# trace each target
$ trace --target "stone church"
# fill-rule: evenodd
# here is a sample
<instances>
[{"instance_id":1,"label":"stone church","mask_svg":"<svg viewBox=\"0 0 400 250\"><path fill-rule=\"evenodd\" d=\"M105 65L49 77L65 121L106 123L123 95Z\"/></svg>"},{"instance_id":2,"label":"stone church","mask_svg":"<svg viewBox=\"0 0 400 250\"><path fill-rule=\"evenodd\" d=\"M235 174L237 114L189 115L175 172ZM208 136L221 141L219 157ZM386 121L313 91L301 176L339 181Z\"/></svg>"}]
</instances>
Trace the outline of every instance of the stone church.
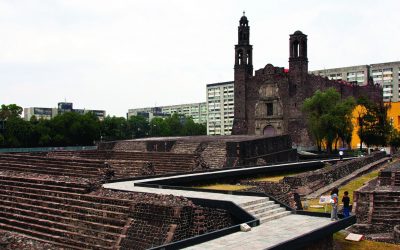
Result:
<instances>
[{"instance_id":1,"label":"stone church","mask_svg":"<svg viewBox=\"0 0 400 250\"><path fill-rule=\"evenodd\" d=\"M238 43L235 47L234 86L234 98L235 102L234 119L232 134L267 135L272 135L290 134L294 146L309 147L315 145L308 131L305 118L301 111L301 107L305 99L312 96L316 90L324 90L330 87L334 87L340 93L342 98L350 96L358 97L365 96L377 102L382 102L382 88L370 81L369 85L362 86L342 81L336 81L308 73L307 42L307 36L300 31L296 31L289 37L289 70L269 64L253 73L253 67L252 60L253 56L252 46L250 42L250 29L247 17L243 15L239 21L238 34Z\"/></svg>"}]
</instances>

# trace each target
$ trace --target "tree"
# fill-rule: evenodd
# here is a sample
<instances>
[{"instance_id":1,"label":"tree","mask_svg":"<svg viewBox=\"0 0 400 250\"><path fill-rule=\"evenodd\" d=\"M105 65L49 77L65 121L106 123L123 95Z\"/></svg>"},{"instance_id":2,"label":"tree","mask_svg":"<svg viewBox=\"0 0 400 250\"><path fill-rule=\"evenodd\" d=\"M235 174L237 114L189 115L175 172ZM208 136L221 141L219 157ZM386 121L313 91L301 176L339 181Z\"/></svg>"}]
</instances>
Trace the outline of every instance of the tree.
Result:
<instances>
[{"instance_id":1,"label":"tree","mask_svg":"<svg viewBox=\"0 0 400 250\"><path fill-rule=\"evenodd\" d=\"M389 142L390 135L392 130L392 126L389 121L387 117L387 112L391 105L385 105L382 103L374 103L369 100L365 98L360 98L357 103L365 108L365 112L359 115L359 127L358 134L361 141L360 145L360 149L362 149L362 143L365 142L368 147L372 145L379 146L386 146Z\"/></svg>"},{"instance_id":2,"label":"tree","mask_svg":"<svg viewBox=\"0 0 400 250\"><path fill-rule=\"evenodd\" d=\"M6 105L2 104L1 106L0 113L0 120L2 120L3 121L13 117L20 117L22 113L23 110L22 107L15 105L17 104L12 104Z\"/></svg>"},{"instance_id":3,"label":"tree","mask_svg":"<svg viewBox=\"0 0 400 250\"><path fill-rule=\"evenodd\" d=\"M313 96L305 100L302 107L303 112L306 113L309 130L315 139L319 152L321 149L323 142L325 142L327 151L329 154L332 150L332 145L335 140L342 139L342 141L346 141L351 140L351 132L353 128L351 121L351 115L355 105L355 101L352 97L342 100L340 99L340 95L334 88L330 88L325 91L317 90Z\"/></svg>"},{"instance_id":4,"label":"tree","mask_svg":"<svg viewBox=\"0 0 400 250\"><path fill-rule=\"evenodd\" d=\"M335 126L337 130L337 135L341 140L343 145L346 143L350 148L352 138L352 134L354 127L352 121L352 112L354 109L356 105L354 98L350 97L338 103L335 107L333 111L333 116L336 117L335 122ZM335 150L336 148L337 150L337 144L338 140L336 140Z\"/></svg>"},{"instance_id":5,"label":"tree","mask_svg":"<svg viewBox=\"0 0 400 250\"><path fill-rule=\"evenodd\" d=\"M186 117L183 127L183 130L182 134L187 136L198 135L205 135L206 133L206 126L203 124L199 124L194 122L192 117Z\"/></svg>"},{"instance_id":6,"label":"tree","mask_svg":"<svg viewBox=\"0 0 400 250\"><path fill-rule=\"evenodd\" d=\"M149 123L145 117L141 116L130 116L127 122L128 126L128 132L132 137L130 138L141 138L146 136L149 135L150 130L150 126Z\"/></svg>"},{"instance_id":7,"label":"tree","mask_svg":"<svg viewBox=\"0 0 400 250\"><path fill-rule=\"evenodd\" d=\"M166 129L166 125L164 119L159 117L154 117L150 122L150 136L164 136L167 134L169 134L165 131Z\"/></svg>"},{"instance_id":8,"label":"tree","mask_svg":"<svg viewBox=\"0 0 400 250\"><path fill-rule=\"evenodd\" d=\"M389 145L394 148L397 149L400 147L400 133L397 129L393 129L391 133L389 141Z\"/></svg>"},{"instance_id":9,"label":"tree","mask_svg":"<svg viewBox=\"0 0 400 250\"><path fill-rule=\"evenodd\" d=\"M7 120L5 127L5 134L4 134L6 146L11 147L29 147L35 144L33 140L32 139L32 127L30 123L18 117L11 116Z\"/></svg>"},{"instance_id":10,"label":"tree","mask_svg":"<svg viewBox=\"0 0 400 250\"><path fill-rule=\"evenodd\" d=\"M101 123L100 125L101 137L106 140L119 140L128 138L127 127L127 122L125 118L123 117L118 117L112 116L114 117L107 116Z\"/></svg>"}]
</instances>

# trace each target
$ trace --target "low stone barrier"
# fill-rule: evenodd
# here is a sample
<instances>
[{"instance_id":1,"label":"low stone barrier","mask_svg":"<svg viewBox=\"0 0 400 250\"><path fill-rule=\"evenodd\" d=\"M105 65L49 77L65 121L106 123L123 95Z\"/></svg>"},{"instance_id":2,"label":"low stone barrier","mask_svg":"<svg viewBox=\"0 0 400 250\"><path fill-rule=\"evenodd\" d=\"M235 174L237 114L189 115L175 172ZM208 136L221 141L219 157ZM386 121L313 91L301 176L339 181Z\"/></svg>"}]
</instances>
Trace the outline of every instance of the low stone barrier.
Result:
<instances>
[{"instance_id":1,"label":"low stone barrier","mask_svg":"<svg viewBox=\"0 0 400 250\"><path fill-rule=\"evenodd\" d=\"M284 177L282 183L289 185L293 189L298 189L295 191L302 195L306 195L311 193L317 190L322 187L327 185L341 178L350 174L356 170L364 166L380 159L386 156L386 152L375 152L368 156L357 158L349 161L339 162L335 165L329 165L321 169L316 170L291 176Z\"/></svg>"}]
</instances>

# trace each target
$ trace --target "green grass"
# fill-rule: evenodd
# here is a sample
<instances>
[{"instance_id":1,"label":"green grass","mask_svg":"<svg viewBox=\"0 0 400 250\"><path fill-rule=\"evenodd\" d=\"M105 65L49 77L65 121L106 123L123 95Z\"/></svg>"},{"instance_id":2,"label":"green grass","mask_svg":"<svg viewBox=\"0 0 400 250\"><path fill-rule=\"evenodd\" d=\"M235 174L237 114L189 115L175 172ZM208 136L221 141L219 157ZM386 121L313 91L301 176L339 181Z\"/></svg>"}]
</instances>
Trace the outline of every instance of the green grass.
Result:
<instances>
[{"instance_id":1,"label":"green grass","mask_svg":"<svg viewBox=\"0 0 400 250\"><path fill-rule=\"evenodd\" d=\"M364 240L357 242L345 240L345 238L347 234L342 232L338 232L333 235L334 245L334 249L339 250L357 250L361 249L380 250L396 250L400 249L399 245L387 243L371 241L369 240Z\"/></svg>"},{"instance_id":2,"label":"green grass","mask_svg":"<svg viewBox=\"0 0 400 250\"><path fill-rule=\"evenodd\" d=\"M342 186L339 186L339 204L341 203L341 199L343 196L344 191L349 191L350 203L351 205L353 201L353 192L358 189L362 187L364 184L373 179L378 177L379 173L384 166L376 170L370 172L354 179ZM308 200L308 202L309 206L314 205L321 205L319 204L319 200L318 198L316 199L312 199ZM309 207L307 211L316 212L324 212L324 208L313 208ZM330 205L327 205L327 212L330 212ZM322 194L325 195L329 195L329 191L328 193Z\"/></svg>"},{"instance_id":3,"label":"green grass","mask_svg":"<svg viewBox=\"0 0 400 250\"><path fill-rule=\"evenodd\" d=\"M284 178L284 177L288 176L292 176L307 171L288 171L286 172L281 173L277 174L274 174L266 176L262 176L252 179L254 181L263 181L278 182Z\"/></svg>"},{"instance_id":4,"label":"green grass","mask_svg":"<svg viewBox=\"0 0 400 250\"><path fill-rule=\"evenodd\" d=\"M237 191L253 187L254 186L240 185L222 184L211 184L213 185L199 186L198 186L194 188L206 189L215 190L232 191Z\"/></svg>"}]
</instances>

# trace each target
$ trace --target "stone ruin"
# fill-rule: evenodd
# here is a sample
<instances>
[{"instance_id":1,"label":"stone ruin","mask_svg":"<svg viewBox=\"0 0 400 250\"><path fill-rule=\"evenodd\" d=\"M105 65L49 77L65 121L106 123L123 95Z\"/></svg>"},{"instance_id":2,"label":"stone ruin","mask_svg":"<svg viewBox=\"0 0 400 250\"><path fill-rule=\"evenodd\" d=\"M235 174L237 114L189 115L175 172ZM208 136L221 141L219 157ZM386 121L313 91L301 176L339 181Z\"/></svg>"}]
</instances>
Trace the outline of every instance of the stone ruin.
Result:
<instances>
[{"instance_id":1,"label":"stone ruin","mask_svg":"<svg viewBox=\"0 0 400 250\"><path fill-rule=\"evenodd\" d=\"M196 205L186 198L162 195L110 191L100 188L101 184L113 177L113 170L122 174L127 171L124 167L138 161L118 160L105 161L100 159L85 159L76 157L49 155L9 154L0 154L0 249L115 249L119 248L134 249L144 249L227 227L232 226L232 218L226 210L213 209ZM151 166L138 164L145 167L146 173L152 170Z\"/></svg>"},{"instance_id":2,"label":"stone ruin","mask_svg":"<svg viewBox=\"0 0 400 250\"><path fill-rule=\"evenodd\" d=\"M282 181L282 183L290 186L292 190L293 190L301 196L305 196L342 178L350 174L356 170L361 168L386 156L386 153L379 151L380 152L375 152L370 155L363 157L356 158L348 161L338 162L334 165L329 164L325 167L320 169L299 174L292 176L286 176Z\"/></svg>"},{"instance_id":3,"label":"stone ruin","mask_svg":"<svg viewBox=\"0 0 400 250\"><path fill-rule=\"evenodd\" d=\"M340 179L350 174L356 170L366 165L376 161L386 156L385 152L375 152L370 155L346 161L340 162L334 165L328 164L326 167L316 170L285 177L281 180L279 182L242 180L239 184L244 185L256 186L245 190L248 191L261 192L272 196L281 202L293 208L302 209L301 204L300 197L307 195Z\"/></svg>"},{"instance_id":4,"label":"stone ruin","mask_svg":"<svg viewBox=\"0 0 400 250\"><path fill-rule=\"evenodd\" d=\"M373 180L354 192L354 208L353 208L357 218L357 223L352 227L352 231L359 233L364 234L369 238L379 241L393 242L400 243L399 239L400 211L400 162L397 160L380 172L378 178Z\"/></svg>"},{"instance_id":5,"label":"stone ruin","mask_svg":"<svg viewBox=\"0 0 400 250\"><path fill-rule=\"evenodd\" d=\"M228 167L262 165L279 162L297 161L297 150L292 148L292 143L288 135L275 136L271 137L265 136L253 136L244 135L240 136L199 136L177 137L150 138L100 143L98 147L100 152L110 152L105 154L112 158L117 158L112 155L119 155L119 159L126 159L121 157L124 152L130 152L131 155L138 154L147 155L146 159L151 161L152 157L157 157L160 155L187 157L191 165L186 171L221 168ZM81 153L88 155L89 153L81 152Z\"/></svg>"}]
</instances>

